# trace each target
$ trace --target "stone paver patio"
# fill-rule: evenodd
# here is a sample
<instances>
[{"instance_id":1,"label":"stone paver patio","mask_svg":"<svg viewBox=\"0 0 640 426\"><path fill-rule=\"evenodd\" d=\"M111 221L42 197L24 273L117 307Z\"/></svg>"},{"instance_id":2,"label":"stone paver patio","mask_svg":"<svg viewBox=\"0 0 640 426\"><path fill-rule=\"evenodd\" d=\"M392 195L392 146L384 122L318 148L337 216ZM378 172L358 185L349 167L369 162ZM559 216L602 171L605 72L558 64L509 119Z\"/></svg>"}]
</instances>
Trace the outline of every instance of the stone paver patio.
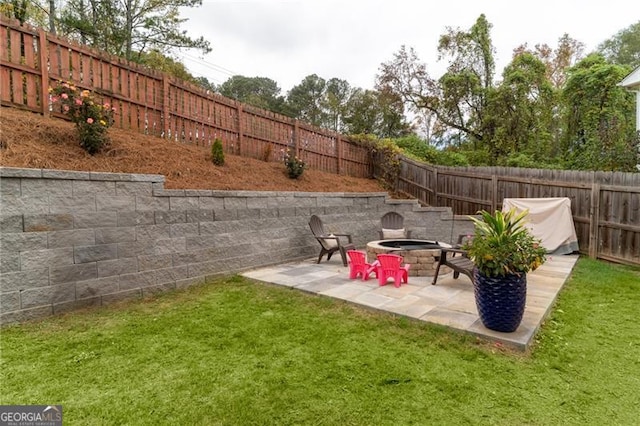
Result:
<instances>
[{"instance_id":1,"label":"stone paver patio","mask_svg":"<svg viewBox=\"0 0 640 426\"><path fill-rule=\"evenodd\" d=\"M540 326L551 310L559 292L568 278L577 260L579 255L550 256L547 262L527 277L527 303L522 323L514 333L503 333L490 330L483 326L478 316L471 282L464 274L455 280L452 273L440 276L437 285L431 285L432 277L409 277L409 283L396 288L391 280L386 286L379 286L375 276L367 281L348 279L349 268L342 266L340 255L316 265L315 259L272 266L245 272L243 276L261 281L293 288L346 301L374 309L441 325L473 334L485 339L502 343L523 351L529 347Z\"/></svg>"}]
</instances>

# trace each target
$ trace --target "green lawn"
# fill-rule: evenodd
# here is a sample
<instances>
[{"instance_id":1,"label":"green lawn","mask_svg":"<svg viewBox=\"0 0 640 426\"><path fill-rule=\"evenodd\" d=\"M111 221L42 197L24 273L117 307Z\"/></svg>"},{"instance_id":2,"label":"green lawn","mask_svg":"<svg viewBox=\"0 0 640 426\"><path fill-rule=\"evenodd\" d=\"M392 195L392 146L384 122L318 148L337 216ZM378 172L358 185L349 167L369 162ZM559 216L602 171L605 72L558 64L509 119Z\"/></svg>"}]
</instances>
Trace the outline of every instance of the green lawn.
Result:
<instances>
[{"instance_id":1,"label":"green lawn","mask_svg":"<svg viewBox=\"0 0 640 426\"><path fill-rule=\"evenodd\" d=\"M168 293L147 300L82 311L27 324L2 328L0 339L0 404L63 404L65 425L164 424L178 425L217 424L426 425L430 424L579 425L632 425L640 423L640 319L640 269L581 258L530 354L518 354L442 328L363 309L342 302L256 282L236 276L184 291Z\"/></svg>"}]
</instances>

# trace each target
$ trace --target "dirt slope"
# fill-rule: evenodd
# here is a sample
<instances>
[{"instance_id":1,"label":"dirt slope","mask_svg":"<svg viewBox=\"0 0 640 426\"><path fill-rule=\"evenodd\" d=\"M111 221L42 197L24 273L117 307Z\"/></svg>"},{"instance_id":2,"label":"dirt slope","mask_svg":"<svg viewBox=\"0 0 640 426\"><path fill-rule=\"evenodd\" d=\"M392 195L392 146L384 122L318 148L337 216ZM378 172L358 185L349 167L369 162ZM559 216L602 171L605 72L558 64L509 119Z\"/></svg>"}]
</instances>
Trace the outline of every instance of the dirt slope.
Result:
<instances>
[{"instance_id":1,"label":"dirt slope","mask_svg":"<svg viewBox=\"0 0 640 426\"><path fill-rule=\"evenodd\" d=\"M79 146L73 124L60 119L46 118L38 114L2 106L0 110L0 165L12 167L42 168L66 170L159 174L166 176L165 189L210 189L231 190L335 192L377 192L385 190L374 180L354 178L311 170L306 170L299 180L293 180L286 177L284 164L257 160L225 154L225 165L220 167L212 164L209 150L203 147L192 146L113 128L109 130L111 145L106 151L92 157Z\"/></svg>"}]
</instances>

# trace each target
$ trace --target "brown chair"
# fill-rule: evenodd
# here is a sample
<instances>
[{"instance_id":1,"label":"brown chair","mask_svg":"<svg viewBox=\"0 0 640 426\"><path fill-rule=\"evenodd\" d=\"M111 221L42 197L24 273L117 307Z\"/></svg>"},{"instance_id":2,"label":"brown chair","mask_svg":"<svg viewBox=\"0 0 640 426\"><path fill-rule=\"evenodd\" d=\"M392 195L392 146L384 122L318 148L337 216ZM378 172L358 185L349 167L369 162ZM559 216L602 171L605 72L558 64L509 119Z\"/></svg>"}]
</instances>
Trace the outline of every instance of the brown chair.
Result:
<instances>
[{"instance_id":1,"label":"brown chair","mask_svg":"<svg viewBox=\"0 0 640 426\"><path fill-rule=\"evenodd\" d=\"M334 252L339 251L342 259L344 267L348 265L346 251L350 249L356 249L352 242L352 236L349 234L331 233L327 233L320 218L316 215L312 215L309 222L309 225L314 236L321 246L321 250L317 262L319 264L324 254L327 254L327 261L329 260ZM346 237L349 242L345 245L342 244L339 237Z\"/></svg>"},{"instance_id":2,"label":"brown chair","mask_svg":"<svg viewBox=\"0 0 640 426\"><path fill-rule=\"evenodd\" d=\"M380 240L388 239L407 238L411 238L411 230L406 230L404 227L404 217L396 212L392 211L385 214L381 217L381 229L379 231Z\"/></svg>"},{"instance_id":3,"label":"brown chair","mask_svg":"<svg viewBox=\"0 0 640 426\"><path fill-rule=\"evenodd\" d=\"M432 283L432 285L435 285L438 277L441 265L447 266L453 270L453 275L454 279L457 279L461 273L469 277L472 282L474 281L473 275L474 265L471 259L468 258L466 251L461 248L464 240L468 236L463 234L464 235L459 235L457 244L450 248L442 248L441 252Z\"/></svg>"}]
</instances>

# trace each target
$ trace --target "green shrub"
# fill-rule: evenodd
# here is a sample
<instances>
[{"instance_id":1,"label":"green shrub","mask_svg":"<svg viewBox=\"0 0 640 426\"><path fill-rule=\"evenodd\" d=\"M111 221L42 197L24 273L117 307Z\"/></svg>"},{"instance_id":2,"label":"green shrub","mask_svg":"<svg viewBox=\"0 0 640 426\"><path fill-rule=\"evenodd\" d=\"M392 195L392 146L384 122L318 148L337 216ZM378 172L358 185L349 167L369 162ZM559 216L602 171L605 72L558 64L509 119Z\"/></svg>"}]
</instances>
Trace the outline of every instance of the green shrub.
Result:
<instances>
[{"instance_id":1,"label":"green shrub","mask_svg":"<svg viewBox=\"0 0 640 426\"><path fill-rule=\"evenodd\" d=\"M420 160L425 160L431 163L433 163L437 152L438 151L425 140L414 134L407 136L393 139L397 146L404 151L405 155L409 155Z\"/></svg>"},{"instance_id":2,"label":"green shrub","mask_svg":"<svg viewBox=\"0 0 640 426\"><path fill-rule=\"evenodd\" d=\"M306 167L306 163L302 160L295 156L291 154L290 150L287 150L285 154L284 161L288 177L292 179L296 179L300 177L303 173Z\"/></svg>"},{"instance_id":3,"label":"green shrub","mask_svg":"<svg viewBox=\"0 0 640 426\"><path fill-rule=\"evenodd\" d=\"M395 191L397 187L397 180L400 165L399 156L403 154L403 150L391 139L379 139L373 135L357 134L359 135L350 135L349 140L358 146L362 146L367 148L369 152L369 159L375 170L372 170L375 177L384 188L391 191Z\"/></svg>"},{"instance_id":4,"label":"green shrub","mask_svg":"<svg viewBox=\"0 0 640 426\"><path fill-rule=\"evenodd\" d=\"M436 163L440 165L448 166L453 167L461 167L469 165L469 161L467 157L463 153L454 151L446 150L437 152L437 158Z\"/></svg>"},{"instance_id":5,"label":"green shrub","mask_svg":"<svg viewBox=\"0 0 640 426\"><path fill-rule=\"evenodd\" d=\"M114 117L115 109L110 104L98 102L89 90L81 90L71 83L65 82L59 82L57 86L49 89L52 103L60 105L61 111L65 115L69 116L74 123L78 132L81 147L92 155L100 151L108 142L107 130L114 122Z\"/></svg>"},{"instance_id":6,"label":"green shrub","mask_svg":"<svg viewBox=\"0 0 640 426\"><path fill-rule=\"evenodd\" d=\"M211 155L212 161L215 165L220 166L224 165L225 159L223 150L222 141L218 138L216 138L213 143L211 149Z\"/></svg>"}]
</instances>

